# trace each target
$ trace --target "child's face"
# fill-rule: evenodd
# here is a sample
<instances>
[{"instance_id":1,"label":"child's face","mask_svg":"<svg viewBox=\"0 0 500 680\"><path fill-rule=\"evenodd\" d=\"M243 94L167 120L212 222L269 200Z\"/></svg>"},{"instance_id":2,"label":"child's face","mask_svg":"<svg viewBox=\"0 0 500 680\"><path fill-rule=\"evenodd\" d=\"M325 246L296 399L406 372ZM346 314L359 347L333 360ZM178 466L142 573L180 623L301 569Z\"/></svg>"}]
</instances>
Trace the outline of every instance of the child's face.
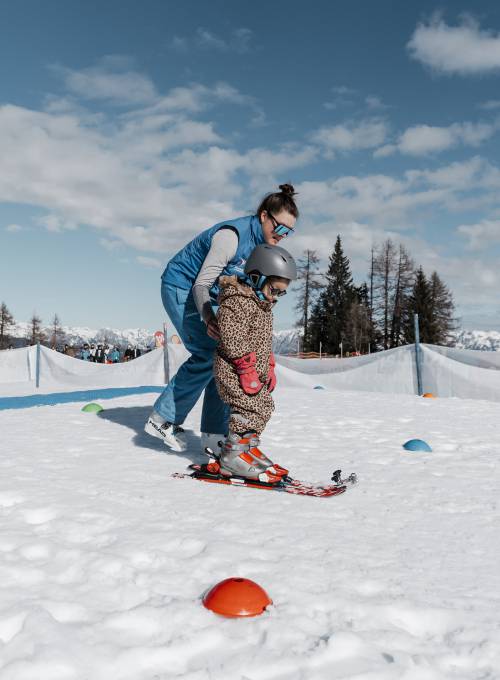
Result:
<instances>
[{"instance_id":1,"label":"child's face","mask_svg":"<svg viewBox=\"0 0 500 680\"><path fill-rule=\"evenodd\" d=\"M262 292L265 298L269 301L274 303L277 302L278 298L286 294L286 291L289 285L289 281L287 279L277 278L271 278L267 280L262 288Z\"/></svg>"}]
</instances>

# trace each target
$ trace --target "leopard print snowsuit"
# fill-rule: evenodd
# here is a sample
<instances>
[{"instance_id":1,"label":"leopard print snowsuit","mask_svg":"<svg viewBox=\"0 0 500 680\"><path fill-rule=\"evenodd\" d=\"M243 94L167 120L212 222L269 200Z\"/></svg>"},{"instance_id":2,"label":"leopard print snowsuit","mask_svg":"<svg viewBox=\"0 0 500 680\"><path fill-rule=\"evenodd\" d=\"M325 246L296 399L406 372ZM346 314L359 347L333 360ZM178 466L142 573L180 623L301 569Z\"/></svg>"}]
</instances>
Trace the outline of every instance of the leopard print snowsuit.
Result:
<instances>
[{"instance_id":1,"label":"leopard print snowsuit","mask_svg":"<svg viewBox=\"0 0 500 680\"><path fill-rule=\"evenodd\" d=\"M217 317L220 333L220 341L217 348L214 366L214 373L218 391L222 400L230 406L230 415L229 430L239 434L254 430L259 436L264 429L274 409L274 402L267 385L270 358L272 351L272 331L273 327L272 302L259 300L251 287L238 280L236 276L223 276L219 282L220 290ZM240 385L239 377L230 360L242 357L251 352L256 352L256 369L263 386L256 395L247 395Z\"/></svg>"}]
</instances>

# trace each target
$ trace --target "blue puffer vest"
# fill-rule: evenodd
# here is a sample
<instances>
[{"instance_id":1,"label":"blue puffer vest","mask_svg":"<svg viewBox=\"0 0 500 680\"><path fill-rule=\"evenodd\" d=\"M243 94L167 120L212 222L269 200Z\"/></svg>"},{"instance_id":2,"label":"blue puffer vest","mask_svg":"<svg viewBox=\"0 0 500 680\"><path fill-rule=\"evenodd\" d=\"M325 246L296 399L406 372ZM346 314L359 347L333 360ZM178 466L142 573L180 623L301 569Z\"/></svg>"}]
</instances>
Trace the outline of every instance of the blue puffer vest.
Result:
<instances>
[{"instance_id":1,"label":"blue puffer vest","mask_svg":"<svg viewBox=\"0 0 500 680\"><path fill-rule=\"evenodd\" d=\"M224 221L217 224L201 233L190 242L170 260L162 276L162 282L177 288L188 290L193 286L195 280L210 249L213 235L223 227L232 227L238 234L239 239L236 253L221 273L221 276L230 275L243 276L245 263L254 248L264 242L261 224L257 216L253 215ZM219 290L217 280L210 290L211 299L216 300Z\"/></svg>"}]
</instances>

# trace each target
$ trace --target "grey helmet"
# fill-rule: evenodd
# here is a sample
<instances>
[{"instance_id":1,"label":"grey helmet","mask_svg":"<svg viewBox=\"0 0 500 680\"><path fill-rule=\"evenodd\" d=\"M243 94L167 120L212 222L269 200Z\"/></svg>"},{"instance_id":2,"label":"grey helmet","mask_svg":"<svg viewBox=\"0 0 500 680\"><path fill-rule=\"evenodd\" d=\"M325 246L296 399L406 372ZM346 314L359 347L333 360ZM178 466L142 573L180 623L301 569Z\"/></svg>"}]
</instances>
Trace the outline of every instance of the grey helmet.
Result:
<instances>
[{"instance_id":1,"label":"grey helmet","mask_svg":"<svg viewBox=\"0 0 500 680\"><path fill-rule=\"evenodd\" d=\"M297 270L295 261L291 254L283 248L279 246L272 246L268 244L262 244L255 247L246 262L244 269L245 274L250 275L257 272L261 277L280 277L292 281L297 278ZM261 288L262 283L257 287Z\"/></svg>"}]
</instances>

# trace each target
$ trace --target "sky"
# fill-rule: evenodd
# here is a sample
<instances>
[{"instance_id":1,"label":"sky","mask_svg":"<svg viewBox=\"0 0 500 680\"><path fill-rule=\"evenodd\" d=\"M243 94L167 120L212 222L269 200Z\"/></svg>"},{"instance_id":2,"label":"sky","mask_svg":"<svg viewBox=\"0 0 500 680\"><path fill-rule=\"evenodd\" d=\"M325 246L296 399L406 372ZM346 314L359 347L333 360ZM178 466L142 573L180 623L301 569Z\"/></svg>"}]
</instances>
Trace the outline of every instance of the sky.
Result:
<instances>
[{"instance_id":1,"label":"sky","mask_svg":"<svg viewBox=\"0 0 500 680\"><path fill-rule=\"evenodd\" d=\"M263 196L285 181L295 185L300 213L296 233L283 244L297 258L308 248L318 251L324 269L339 233L357 284L367 279L371 248L389 238L404 245L429 275L435 269L452 290L463 329L500 329L500 4L490 0L406 3L395 0L223 2L108 0L104 2L11 0L0 4L0 296L18 321L27 321L35 311L48 324L56 312L66 326L160 329L165 316L160 297L160 276L170 257L201 231L219 221L253 213ZM278 330L295 325L293 293L277 304L275 318Z\"/></svg>"}]
</instances>

